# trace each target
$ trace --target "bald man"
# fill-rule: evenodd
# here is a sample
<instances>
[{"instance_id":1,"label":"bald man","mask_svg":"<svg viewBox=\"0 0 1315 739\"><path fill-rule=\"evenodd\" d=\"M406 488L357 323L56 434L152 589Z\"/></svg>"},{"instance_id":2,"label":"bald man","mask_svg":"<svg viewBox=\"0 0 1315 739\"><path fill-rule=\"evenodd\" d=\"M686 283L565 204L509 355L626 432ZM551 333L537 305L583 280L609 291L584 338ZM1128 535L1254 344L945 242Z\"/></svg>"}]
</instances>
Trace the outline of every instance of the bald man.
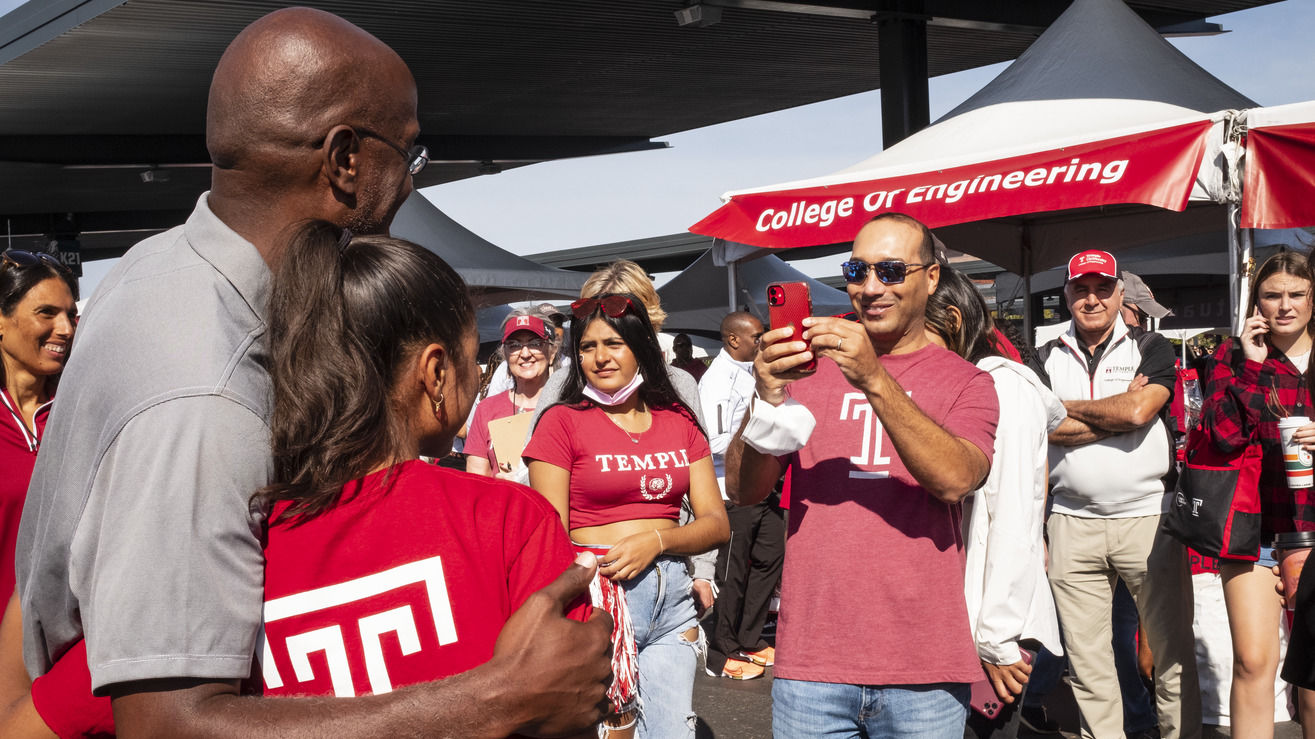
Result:
<instances>
[{"instance_id":1,"label":"bald man","mask_svg":"<svg viewBox=\"0 0 1315 739\"><path fill-rule=\"evenodd\" d=\"M224 52L211 82L206 140L214 164L212 184L184 225L136 245L104 281L85 312L77 361L69 365L38 461L20 531L18 573L23 613L25 660L33 676L42 674L84 635L93 688L111 696L119 735L262 737L435 735L475 737L569 732L594 723L608 677L609 620L574 623L563 618L562 605L586 588L592 570L576 565L510 617L488 664L446 680L362 698L265 699L239 696L239 684L252 674L262 616L264 515L248 501L270 476L270 395L264 318L272 265L278 262L289 227L309 218L324 219L362 233L385 232L428 157L418 138L416 85L404 62L378 39L331 14L299 7L271 13L245 29ZM335 669L330 644L306 645L314 670Z\"/></svg>"}]
</instances>

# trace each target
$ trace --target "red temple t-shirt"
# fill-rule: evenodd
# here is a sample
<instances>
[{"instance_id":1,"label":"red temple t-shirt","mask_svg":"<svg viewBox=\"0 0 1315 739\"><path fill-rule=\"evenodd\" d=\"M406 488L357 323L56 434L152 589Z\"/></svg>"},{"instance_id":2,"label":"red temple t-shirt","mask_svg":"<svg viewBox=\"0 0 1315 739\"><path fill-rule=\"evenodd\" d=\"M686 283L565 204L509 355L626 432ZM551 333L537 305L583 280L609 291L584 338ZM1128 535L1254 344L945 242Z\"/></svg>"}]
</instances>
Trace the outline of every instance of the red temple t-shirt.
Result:
<instances>
[{"instance_id":1,"label":"red temple t-shirt","mask_svg":"<svg viewBox=\"0 0 1315 739\"><path fill-rule=\"evenodd\" d=\"M537 492L517 484L410 461L346 485L339 505L301 525L272 524L266 546L264 637L259 654L266 695L334 695L342 697L375 693L462 673L489 660L498 635L508 617L532 593L556 578L573 560L573 553L555 510ZM572 617L587 618L587 605L572 610Z\"/></svg>"},{"instance_id":2,"label":"red temple t-shirt","mask_svg":"<svg viewBox=\"0 0 1315 739\"><path fill-rule=\"evenodd\" d=\"M833 361L824 360L815 374L789 385L789 394L809 408L818 423L807 446L786 460L794 464L775 669L777 677L811 681L875 685L975 682L983 676L969 627L963 587L964 557L960 505L941 502L922 489L904 466L863 393L849 385ZM991 458L999 405L990 376L947 350L930 346L907 354L881 357L882 364L925 414L954 435L967 440Z\"/></svg>"},{"instance_id":3,"label":"red temple t-shirt","mask_svg":"<svg viewBox=\"0 0 1315 739\"><path fill-rule=\"evenodd\" d=\"M543 413L523 453L523 459L547 462L570 471L569 502L569 529L603 525L620 521L657 518L678 519L681 500L689 491L689 464L711 455L706 437L688 414L677 410L653 409L650 429L634 435L618 427L599 407L575 408L558 404Z\"/></svg>"}]
</instances>

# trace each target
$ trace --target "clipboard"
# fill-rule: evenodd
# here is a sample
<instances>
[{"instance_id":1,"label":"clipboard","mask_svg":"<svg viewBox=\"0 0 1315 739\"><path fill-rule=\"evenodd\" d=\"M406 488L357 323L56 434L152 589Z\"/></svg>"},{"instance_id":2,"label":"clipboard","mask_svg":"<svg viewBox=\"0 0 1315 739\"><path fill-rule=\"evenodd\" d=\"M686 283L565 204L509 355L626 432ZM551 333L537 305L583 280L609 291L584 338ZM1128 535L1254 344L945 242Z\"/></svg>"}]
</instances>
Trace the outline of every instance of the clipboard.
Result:
<instances>
[{"instance_id":1,"label":"clipboard","mask_svg":"<svg viewBox=\"0 0 1315 739\"><path fill-rule=\"evenodd\" d=\"M494 420L488 423L490 441L498 464L510 464L512 472L518 470L522 464L521 454L526 444L526 440L530 430L534 413L521 413L511 416Z\"/></svg>"}]
</instances>

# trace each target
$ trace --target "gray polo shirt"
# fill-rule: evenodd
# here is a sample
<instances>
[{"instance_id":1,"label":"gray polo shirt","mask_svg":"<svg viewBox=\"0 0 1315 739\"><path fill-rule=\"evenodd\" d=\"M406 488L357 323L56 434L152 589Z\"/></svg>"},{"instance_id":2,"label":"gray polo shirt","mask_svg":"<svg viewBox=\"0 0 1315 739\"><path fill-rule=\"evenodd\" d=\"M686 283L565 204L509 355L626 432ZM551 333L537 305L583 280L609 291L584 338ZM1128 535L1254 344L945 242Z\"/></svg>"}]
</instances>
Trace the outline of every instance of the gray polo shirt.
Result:
<instances>
[{"instance_id":1,"label":"gray polo shirt","mask_svg":"<svg viewBox=\"0 0 1315 739\"><path fill-rule=\"evenodd\" d=\"M261 618L263 586L262 514L248 503L253 492L266 483L271 473L269 442L270 382L266 369L265 312L271 274L256 249L215 217L204 194L186 224L136 244L106 278L86 309L42 443L18 535L17 576L23 611L24 658L30 675L43 675L63 652L85 633L93 688L142 679L177 677L228 679L249 677Z\"/></svg>"}]
</instances>

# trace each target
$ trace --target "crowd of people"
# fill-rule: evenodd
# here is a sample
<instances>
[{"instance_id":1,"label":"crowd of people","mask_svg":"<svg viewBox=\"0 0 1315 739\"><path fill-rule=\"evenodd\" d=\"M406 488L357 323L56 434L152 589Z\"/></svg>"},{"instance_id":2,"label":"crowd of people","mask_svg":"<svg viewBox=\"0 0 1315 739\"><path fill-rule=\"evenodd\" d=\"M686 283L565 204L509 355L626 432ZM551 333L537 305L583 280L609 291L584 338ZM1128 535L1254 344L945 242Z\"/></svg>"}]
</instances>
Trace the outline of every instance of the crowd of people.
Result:
<instances>
[{"instance_id":1,"label":"crowd of people","mask_svg":"<svg viewBox=\"0 0 1315 739\"><path fill-rule=\"evenodd\" d=\"M777 738L1006 736L1056 730L1038 703L1066 665L1084 737L1199 737L1203 728L1187 549L1161 527L1177 466L1169 405L1179 382L1169 341L1142 327L1150 290L1101 249L1073 255L1063 285L1071 326L1035 352L996 322L973 282L946 261L928 227L907 215L882 212L861 228L841 269L855 314L770 328L748 311L724 316L719 353L705 364L682 333L667 364L658 338L666 317L648 274L623 260L595 272L566 310L546 304L507 315L495 359L481 371L474 302L459 274L429 250L386 233L429 153L417 143L416 86L404 62L379 40L332 14L298 7L270 13L237 35L214 71L206 124L214 178L185 224L134 246L99 287L79 322L77 281L51 256L11 249L0 264L0 591L12 594L0 625L0 734L7 736L525 736L693 737L695 674L746 681L772 670L772 727ZM1300 253L1284 250L1259 268L1244 329L1205 362L1202 432L1224 453L1259 444L1262 549L1220 566L1234 658L1230 704L1233 737L1272 737L1283 588L1268 544L1276 535L1315 529L1312 489L1288 487L1278 423L1311 407L1312 270ZM1297 687L1300 715L1315 716L1315 584L1299 586L1282 677ZM1154 683L1137 714L1136 640ZM1296 444L1315 451L1315 423L1295 430ZM779 600L775 639L764 627Z\"/></svg>"}]
</instances>

